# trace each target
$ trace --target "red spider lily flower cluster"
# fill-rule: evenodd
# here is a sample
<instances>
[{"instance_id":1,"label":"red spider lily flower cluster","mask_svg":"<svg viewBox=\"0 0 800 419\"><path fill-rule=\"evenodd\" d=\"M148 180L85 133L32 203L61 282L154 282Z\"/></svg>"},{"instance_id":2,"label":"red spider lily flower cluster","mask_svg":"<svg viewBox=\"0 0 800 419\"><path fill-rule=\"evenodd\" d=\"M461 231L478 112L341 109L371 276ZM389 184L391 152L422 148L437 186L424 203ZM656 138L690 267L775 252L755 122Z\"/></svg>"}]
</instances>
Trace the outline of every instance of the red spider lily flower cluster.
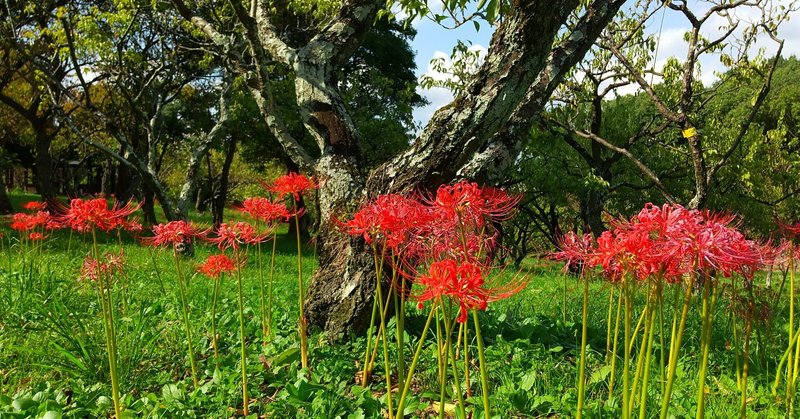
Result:
<instances>
[{"instance_id":1,"label":"red spider lily flower cluster","mask_svg":"<svg viewBox=\"0 0 800 419\"><path fill-rule=\"evenodd\" d=\"M217 279L221 274L233 272L239 267L236 262L227 256L222 254L218 254L216 255L210 255L205 262L197 266L197 270L201 273L212 279Z\"/></svg>"},{"instance_id":2,"label":"red spider lily flower cluster","mask_svg":"<svg viewBox=\"0 0 800 419\"><path fill-rule=\"evenodd\" d=\"M89 256L88 255L85 259L78 279L96 281L105 276L111 277L124 268L125 262L123 254L121 250L119 253L106 253L104 256L105 260L101 261Z\"/></svg>"},{"instance_id":3,"label":"red spider lily flower cluster","mask_svg":"<svg viewBox=\"0 0 800 419\"><path fill-rule=\"evenodd\" d=\"M20 232L29 232L38 228L46 228L49 222L51 222L51 217L49 213L44 211L39 211L35 213L16 213L12 216L12 220L10 227L14 230Z\"/></svg>"},{"instance_id":4,"label":"red spider lily flower cluster","mask_svg":"<svg viewBox=\"0 0 800 419\"><path fill-rule=\"evenodd\" d=\"M368 245L377 242L383 242L389 249L397 250L402 244L407 243L412 233L430 213L419 202L401 195L392 194L378 196L374 201L362 206L353 216L351 220L344 222L336 221L344 231L353 236L362 236Z\"/></svg>"},{"instance_id":5,"label":"red spider lily flower cluster","mask_svg":"<svg viewBox=\"0 0 800 419\"><path fill-rule=\"evenodd\" d=\"M453 185L446 185L439 188L434 196L423 198L427 203L438 210L442 222L474 222L480 226L487 220L502 221L508 219L522 196L508 194L504 190L490 187L482 187L473 182L462 181Z\"/></svg>"},{"instance_id":6,"label":"red spider lily flower cluster","mask_svg":"<svg viewBox=\"0 0 800 419\"><path fill-rule=\"evenodd\" d=\"M313 177L309 177L305 175L292 172L279 177L271 184L264 184L266 189L277 194L282 198L291 195L296 202L300 199L300 195L309 193L311 191L318 188L319 186Z\"/></svg>"},{"instance_id":7,"label":"red spider lily flower cluster","mask_svg":"<svg viewBox=\"0 0 800 419\"><path fill-rule=\"evenodd\" d=\"M169 245L176 246L180 244L193 242L195 240L204 240L209 230L203 230L186 221L178 220L156 225L153 229L154 236L143 239L144 244L156 246L164 246Z\"/></svg>"},{"instance_id":8,"label":"red spider lily flower cluster","mask_svg":"<svg viewBox=\"0 0 800 419\"><path fill-rule=\"evenodd\" d=\"M443 185L433 195L410 197L393 194L382 195L365 204L347 221L335 221L343 231L352 236L362 238L388 257L390 252L394 270L417 283L421 290L412 296L422 305L424 301L448 298L458 303L461 310L457 321L465 322L468 309L484 310L489 302L509 296L521 290L525 283L520 281L494 286L494 278L490 279L492 253L497 250L497 232L492 224L509 218L520 198L499 189L482 187L472 182L463 181L452 185Z\"/></svg>"},{"instance_id":9,"label":"red spider lily flower cluster","mask_svg":"<svg viewBox=\"0 0 800 419\"><path fill-rule=\"evenodd\" d=\"M525 284L521 282L512 282L500 287L489 287L485 280L488 270L487 266L469 262L459 263L452 259L446 259L431 263L427 274L419 275L415 281L423 288L422 292L416 296L418 303L418 308L422 309L425 301L434 300L448 297L459 305L459 315L456 320L462 324L467 320L467 314L469 310L485 310L490 302L506 298L520 291Z\"/></svg>"},{"instance_id":10,"label":"red spider lily flower cluster","mask_svg":"<svg viewBox=\"0 0 800 419\"><path fill-rule=\"evenodd\" d=\"M246 213L256 220L267 223L286 221L293 216L284 204L273 202L266 198L260 197L252 197L244 200L240 210Z\"/></svg>"},{"instance_id":11,"label":"red spider lily flower cluster","mask_svg":"<svg viewBox=\"0 0 800 419\"><path fill-rule=\"evenodd\" d=\"M217 228L216 233L217 237L208 239L209 242L217 245L219 249L232 249L236 251L243 245L251 245L263 242L268 238L268 234L259 234L255 228L251 224L243 222L237 222L233 223L223 223Z\"/></svg>"},{"instance_id":12,"label":"red spider lily flower cluster","mask_svg":"<svg viewBox=\"0 0 800 419\"><path fill-rule=\"evenodd\" d=\"M47 209L47 205L43 202L37 201L30 201L23 204L23 208L26 210L35 212L40 211L44 211Z\"/></svg>"},{"instance_id":13,"label":"red spider lily flower cluster","mask_svg":"<svg viewBox=\"0 0 800 419\"><path fill-rule=\"evenodd\" d=\"M123 205L117 202L110 206L108 202L103 198L99 198L87 200L75 198L71 200L69 206L60 218L62 224L78 232L87 232L96 229L107 232L119 228L124 228L126 225L126 218L139 209L142 205L129 202Z\"/></svg>"},{"instance_id":14,"label":"red spider lily flower cluster","mask_svg":"<svg viewBox=\"0 0 800 419\"><path fill-rule=\"evenodd\" d=\"M688 210L679 205L666 205L659 207L648 203L638 214L629 220L622 219L612 222L612 230L603 231L594 245L588 236L579 237L573 233L566 235L560 242L560 250L552 255L555 259L565 260L569 264L580 263L590 267L600 267L608 280L617 281L627 274L642 280L655 275L662 276L671 282L678 282L686 276L701 272L719 272L727 278L735 273L749 279L758 268L768 263L775 253L769 247L747 239L738 228L735 216L715 214L708 211Z\"/></svg>"}]
</instances>

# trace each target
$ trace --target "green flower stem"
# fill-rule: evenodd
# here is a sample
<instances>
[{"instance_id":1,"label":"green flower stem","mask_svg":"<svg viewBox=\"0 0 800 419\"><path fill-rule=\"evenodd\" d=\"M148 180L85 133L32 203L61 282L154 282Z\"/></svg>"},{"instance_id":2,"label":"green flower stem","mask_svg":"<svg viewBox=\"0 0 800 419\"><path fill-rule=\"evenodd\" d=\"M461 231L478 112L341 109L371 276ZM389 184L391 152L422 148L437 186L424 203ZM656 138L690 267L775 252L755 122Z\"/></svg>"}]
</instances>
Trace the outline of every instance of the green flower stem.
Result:
<instances>
[{"instance_id":1,"label":"green flower stem","mask_svg":"<svg viewBox=\"0 0 800 419\"><path fill-rule=\"evenodd\" d=\"M660 360L659 362L660 388L662 395L664 390L666 382L666 371L665 367L666 363L665 339L664 320L665 319L664 312L664 287L663 276L659 282L658 300L659 316L659 324Z\"/></svg>"},{"instance_id":2,"label":"green flower stem","mask_svg":"<svg viewBox=\"0 0 800 419\"><path fill-rule=\"evenodd\" d=\"M241 271L239 268L237 271L238 297L238 302L240 330L241 352L241 367L242 377L243 411L245 416L248 416L249 400L247 385L246 358L246 347L244 325L244 317L243 313L244 307L242 285Z\"/></svg>"},{"instance_id":3,"label":"green flower stem","mask_svg":"<svg viewBox=\"0 0 800 419\"><path fill-rule=\"evenodd\" d=\"M476 333L476 337L478 349L479 363L481 379L482 393L482 399L484 407L484 413L485 419L491 419L489 397L488 371L485 356L485 352L484 343L479 322L479 318L476 310L472 310L473 321Z\"/></svg>"},{"instance_id":4,"label":"green flower stem","mask_svg":"<svg viewBox=\"0 0 800 419\"><path fill-rule=\"evenodd\" d=\"M214 291L212 305L212 316L211 320L212 332L212 344L214 352L216 369L219 370L220 368L220 359L218 347L216 324L216 314L218 299L221 278L214 278Z\"/></svg>"},{"instance_id":5,"label":"green flower stem","mask_svg":"<svg viewBox=\"0 0 800 419\"><path fill-rule=\"evenodd\" d=\"M653 346L654 341L655 327L654 323L656 315L656 311L651 311L649 316L648 323L646 326L647 333L643 337L643 341L645 345L645 349L641 392L639 398L639 418L644 419L646 414L647 388L648 388ZM653 294L652 299L654 304L657 304L658 296ZM660 288L657 284L654 294L659 292Z\"/></svg>"},{"instance_id":6,"label":"green flower stem","mask_svg":"<svg viewBox=\"0 0 800 419\"><path fill-rule=\"evenodd\" d=\"M445 351L442 342L442 334L440 320L437 315L436 320L436 328L437 356L438 376L440 384L443 386L445 381L445 374L443 374L444 369L446 365L444 365L443 356Z\"/></svg>"},{"instance_id":7,"label":"green flower stem","mask_svg":"<svg viewBox=\"0 0 800 419\"><path fill-rule=\"evenodd\" d=\"M116 358L116 348L114 324L112 308L113 304L111 298L111 289L104 273L102 273L98 279L98 289L101 305L106 342L107 356L108 357L112 391L112 399L115 412L115 417L120 417L122 410L119 393L119 389ZM93 251L95 260L99 261L100 256L95 229L92 229Z\"/></svg>"},{"instance_id":8,"label":"green flower stem","mask_svg":"<svg viewBox=\"0 0 800 419\"><path fill-rule=\"evenodd\" d=\"M625 308L624 330L623 363L623 410L622 415L623 419L628 419L630 411L630 351L632 344L631 328L633 307L632 306L632 300L630 288L630 279L624 276L623 283L624 302Z\"/></svg>"},{"instance_id":9,"label":"green flower stem","mask_svg":"<svg viewBox=\"0 0 800 419\"><path fill-rule=\"evenodd\" d=\"M752 311L752 300L748 304L745 329L745 336L743 360L742 372L741 393L741 400L740 417L743 419L747 417L746 413L747 409L747 384L749 364L749 349L752 321L751 323Z\"/></svg>"},{"instance_id":10,"label":"green flower stem","mask_svg":"<svg viewBox=\"0 0 800 419\"><path fill-rule=\"evenodd\" d=\"M623 299L623 292L621 288L617 300L617 305L613 345L611 359L611 366L608 401L611 402L613 398L614 390L616 361L618 357L618 348L620 324L622 303Z\"/></svg>"},{"instance_id":11,"label":"green flower stem","mask_svg":"<svg viewBox=\"0 0 800 419\"><path fill-rule=\"evenodd\" d=\"M691 280L684 284L685 287L684 300L679 324L677 329L673 328L675 333L673 333L674 337L670 343L670 355L665 392L662 396L662 401L660 419L666 419L673 387L679 352L684 331L689 308L692 296L692 283Z\"/></svg>"},{"instance_id":12,"label":"green flower stem","mask_svg":"<svg viewBox=\"0 0 800 419\"><path fill-rule=\"evenodd\" d=\"M191 367L193 383L195 388L199 388L199 382L197 376L197 368L193 349L191 327L189 321L187 303L185 279L182 272L179 256L177 252L173 252L176 265L177 276L179 287L179 295L182 311L182 315L185 327L187 340L188 352Z\"/></svg>"},{"instance_id":13,"label":"green flower stem","mask_svg":"<svg viewBox=\"0 0 800 419\"><path fill-rule=\"evenodd\" d=\"M698 382L698 387L697 400L698 406L696 414L697 419L704 418L705 384L708 367L708 361L711 343L714 313L716 298L716 293L713 286L711 277L706 277L704 281L703 308L703 316L704 324L702 338L702 356Z\"/></svg>"},{"instance_id":14,"label":"green flower stem","mask_svg":"<svg viewBox=\"0 0 800 419\"><path fill-rule=\"evenodd\" d=\"M780 384L780 380L782 376L782 372L784 365L789 357L793 350L795 345L800 337L800 331L798 329L790 341L788 347L784 352L782 356L776 369L776 375L773 386L772 392L774 397L777 397L777 389Z\"/></svg>"},{"instance_id":15,"label":"green flower stem","mask_svg":"<svg viewBox=\"0 0 800 419\"><path fill-rule=\"evenodd\" d=\"M371 347L372 343L372 337L374 325L377 314L378 299L374 297L373 302L373 307L371 316L370 320L370 324L367 333L367 340L364 359L364 364L362 374L362 384L365 388L367 386L370 378L371 372L371 366L372 362L370 358Z\"/></svg>"},{"instance_id":16,"label":"green flower stem","mask_svg":"<svg viewBox=\"0 0 800 419\"><path fill-rule=\"evenodd\" d=\"M465 322L460 324L464 327L463 341L464 345L463 349L464 351L464 355L465 385L465 389L467 398L471 397L470 374L469 349L469 345L468 324L465 320Z\"/></svg>"},{"instance_id":17,"label":"green flower stem","mask_svg":"<svg viewBox=\"0 0 800 419\"><path fill-rule=\"evenodd\" d=\"M377 255L377 248L374 242L372 243L376 272L376 293L375 297L378 301L378 307L381 321L379 334L382 341L384 360L384 372L387 390L387 399L389 419L393 418L392 386L391 381L391 377L390 360L388 350L388 344L386 334L386 313L385 309L388 309L388 302L384 305L382 289L382 279L383 257L378 262ZM384 244L383 254L385 255L386 248ZM391 298L391 289L388 297Z\"/></svg>"},{"instance_id":18,"label":"green flower stem","mask_svg":"<svg viewBox=\"0 0 800 419\"><path fill-rule=\"evenodd\" d=\"M162 278L160 274L160 270L157 263L153 249L151 246L146 246L148 250L153 266L159 285L162 295L167 293L166 292Z\"/></svg>"},{"instance_id":19,"label":"green flower stem","mask_svg":"<svg viewBox=\"0 0 800 419\"><path fill-rule=\"evenodd\" d=\"M563 303L563 322L566 323L567 313L567 302L568 284L568 280L567 275L568 274L564 273L563 295L562 297Z\"/></svg>"},{"instance_id":20,"label":"green flower stem","mask_svg":"<svg viewBox=\"0 0 800 419\"><path fill-rule=\"evenodd\" d=\"M647 297L643 313L645 315L641 346L639 352L638 350L636 369L629 399L630 400L629 407L630 410L629 415L633 415L634 408L638 392L639 381L645 368L644 362L646 357L645 355L647 348L650 331L651 331L653 314L651 304L653 288L652 283L648 282L646 297ZM634 337L634 344L635 342L635 335Z\"/></svg>"},{"instance_id":21,"label":"green flower stem","mask_svg":"<svg viewBox=\"0 0 800 419\"><path fill-rule=\"evenodd\" d=\"M268 296L267 319L267 336L271 336L272 327L273 301L273 293L274 273L275 259L276 249L277 229L273 230L272 245L272 250L270 266L270 270L268 288Z\"/></svg>"},{"instance_id":22,"label":"green flower stem","mask_svg":"<svg viewBox=\"0 0 800 419\"><path fill-rule=\"evenodd\" d=\"M264 274L263 270L262 249L261 242L259 241L256 246L257 250L258 271L260 302L260 315L262 335L262 342L265 346L268 342L269 332L267 324L267 298L265 293ZM259 228L258 221L256 227Z\"/></svg>"},{"instance_id":23,"label":"green flower stem","mask_svg":"<svg viewBox=\"0 0 800 419\"><path fill-rule=\"evenodd\" d=\"M609 291L609 297L607 318L606 351L605 360L607 364L610 360L612 345L611 339L612 333L612 321L613 309L614 291L614 287L612 286Z\"/></svg>"},{"instance_id":24,"label":"green flower stem","mask_svg":"<svg viewBox=\"0 0 800 419\"><path fill-rule=\"evenodd\" d=\"M297 213L297 206L296 201L293 200L293 212L295 215L295 220L298 261L298 287L299 291L298 296L299 306L298 331L299 329L301 356L301 365L303 369L309 368L308 357L307 323L304 312L304 301L305 295L302 268L302 252L300 234L299 217Z\"/></svg>"},{"instance_id":25,"label":"green flower stem","mask_svg":"<svg viewBox=\"0 0 800 419\"><path fill-rule=\"evenodd\" d=\"M396 316L397 356L398 388L402 388L406 379L405 374L405 347L404 342L405 326L405 295L406 279L403 275L401 282L400 292L395 291L395 295L399 294L399 305L396 301L396 306L398 309ZM396 283L398 273L396 269L393 272L393 284ZM393 266L396 266L396 256L393 251Z\"/></svg>"},{"instance_id":26,"label":"green flower stem","mask_svg":"<svg viewBox=\"0 0 800 419\"><path fill-rule=\"evenodd\" d=\"M445 328L447 357L449 358L456 387L456 393L459 404L459 412L462 418L466 418L465 409L465 405L460 382L456 360L452 345L452 332L453 326L448 319L452 316L448 315L444 322ZM442 301L440 304L444 304Z\"/></svg>"},{"instance_id":27,"label":"green flower stem","mask_svg":"<svg viewBox=\"0 0 800 419\"><path fill-rule=\"evenodd\" d=\"M588 278L582 274L581 277L583 283L582 318L580 363L579 370L578 393L578 401L576 418L580 419L582 416L582 411L584 403L585 385L586 350L587 342L588 310Z\"/></svg>"},{"instance_id":28,"label":"green flower stem","mask_svg":"<svg viewBox=\"0 0 800 419\"><path fill-rule=\"evenodd\" d=\"M399 417L403 417L403 415L405 404L412 380L410 378L413 377L421 352L424 341L430 326L431 320L433 319L435 311L435 307L431 307L430 311L423 329L415 351L406 377L409 377L405 382L401 396L398 402L398 406L396 416Z\"/></svg>"}]
</instances>

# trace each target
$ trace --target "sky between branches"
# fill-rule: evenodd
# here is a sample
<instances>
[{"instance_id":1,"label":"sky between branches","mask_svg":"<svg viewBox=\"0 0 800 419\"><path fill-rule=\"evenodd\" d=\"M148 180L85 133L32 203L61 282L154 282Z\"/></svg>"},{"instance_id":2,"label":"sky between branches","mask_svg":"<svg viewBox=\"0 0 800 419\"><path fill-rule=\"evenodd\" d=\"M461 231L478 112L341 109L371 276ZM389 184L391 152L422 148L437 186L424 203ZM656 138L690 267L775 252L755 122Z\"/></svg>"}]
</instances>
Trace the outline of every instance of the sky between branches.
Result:
<instances>
[{"instance_id":1,"label":"sky between branches","mask_svg":"<svg viewBox=\"0 0 800 419\"><path fill-rule=\"evenodd\" d=\"M472 47L485 53L489 44L493 28L485 22L481 22L481 27L478 32L473 25L468 23L455 29L446 29L428 19L417 19L411 24L417 29L417 35L411 44L416 53L417 77L427 74L435 78L445 77L430 66L431 59L442 57L449 61L450 53L458 40L472 43ZM655 68L661 68L669 57L675 57L682 61L686 55L686 44L683 39L689 28L688 22L677 12L668 9L664 15L662 28L662 11L657 12L646 24L645 31L649 34L661 33ZM428 89L418 88L418 92L430 101L430 105L415 109L414 114L415 121L423 127L437 110L451 101L453 97L449 90L438 87ZM780 27L778 37L785 39L783 56L800 55L800 12L794 12L790 21L785 23ZM701 78L704 83L711 83L718 77L714 74L724 70L718 55L706 54L700 59ZM756 47L765 47L765 57L771 57L775 53L776 45L764 39ZM703 3L696 0L689 0L688 5L698 13L704 12ZM705 32L705 28L717 28L720 24L710 20L704 27L704 31L709 37L723 32ZM635 92L636 87L632 85L618 89L618 95ZM441 1L431 1L431 9L441 11ZM740 17L747 18L753 9L736 11ZM785 0L776 0L776 4L789 3ZM634 1L630 1L626 7L632 7Z\"/></svg>"}]
</instances>

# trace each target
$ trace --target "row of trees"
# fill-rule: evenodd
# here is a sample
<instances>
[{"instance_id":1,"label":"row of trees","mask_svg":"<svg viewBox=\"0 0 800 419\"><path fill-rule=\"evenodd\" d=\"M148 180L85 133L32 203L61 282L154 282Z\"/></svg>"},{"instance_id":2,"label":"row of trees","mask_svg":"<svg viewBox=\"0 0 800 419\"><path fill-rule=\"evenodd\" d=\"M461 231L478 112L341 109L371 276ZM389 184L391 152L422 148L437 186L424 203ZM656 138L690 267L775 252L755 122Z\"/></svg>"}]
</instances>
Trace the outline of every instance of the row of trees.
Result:
<instances>
[{"instance_id":1,"label":"row of trees","mask_svg":"<svg viewBox=\"0 0 800 419\"><path fill-rule=\"evenodd\" d=\"M748 212L748 219L766 221L776 212L791 217L798 188L794 162L797 158L796 99L790 80L798 73L797 60L783 60L779 28L797 8L764 0L639 2L620 13L624 0L565 1L554 4L529 0L449 1L439 13L420 0L229 1L52 1L3 3L0 45L0 124L3 128L1 164L35 168L39 192L47 199L78 189L53 172L78 162L88 191L114 192L120 200L135 195L144 201L149 221L155 221L154 203L158 201L169 219L185 218L192 205L210 201L219 222L231 184L249 180L271 167L313 173L322 183L317 198L319 267L309 288L308 320L335 333L364 326L374 293L370 261L359 238L344 241L330 220L378 194L430 189L459 177L514 187L526 196L518 218L510 226L507 242L515 245L519 261L540 238L551 241L568 229L601 231L605 212L628 212L648 200L681 202L691 207L716 207ZM471 23L494 28L487 56L480 58L461 43L454 52L456 78L440 83L457 94L454 102L438 111L414 139L411 110L425 102L416 92L410 27L392 18L392 11L453 27ZM642 30L670 12L686 21L686 57L657 68L659 32ZM702 56L717 56L727 69L714 84L701 84L699 63ZM631 85L638 93L621 97L617 91ZM769 59L759 49L766 42L772 45Z\"/></svg>"},{"instance_id":2,"label":"row of trees","mask_svg":"<svg viewBox=\"0 0 800 419\"><path fill-rule=\"evenodd\" d=\"M0 48L0 94L2 167L20 167L35 171L36 188L46 201L60 194L104 193L125 200L135 196L144 201L147 221L155 222L154 202L158 201L168 219L185 218L192 205L203 207L210 204L219 223L231 183L256 183L257 171L297 169L264 125L256 102L248 91L248 76L235 70L237 64L217 52L188 28L169 3L112 1L104 2L53 1L32 5L23 2L11 3L4 12L2 44ZM355 54L337 71L342 75L340 87L360 129L375 139L366 146L391 152L408 143L413 124L411 110L425 101L415 92L414 60L408 43L415 31L383 18ZM292 96L292 75L277 63L270 63L274 112L280 116L286 129L307 147L313 142L304 132ZM283 30L300 39L309 36L314 16L282 9ZM235 26L223 10L214 10L220 26ZM14 183L12 176L6 176L6 183Z\"/></svg>"}]
</instances>

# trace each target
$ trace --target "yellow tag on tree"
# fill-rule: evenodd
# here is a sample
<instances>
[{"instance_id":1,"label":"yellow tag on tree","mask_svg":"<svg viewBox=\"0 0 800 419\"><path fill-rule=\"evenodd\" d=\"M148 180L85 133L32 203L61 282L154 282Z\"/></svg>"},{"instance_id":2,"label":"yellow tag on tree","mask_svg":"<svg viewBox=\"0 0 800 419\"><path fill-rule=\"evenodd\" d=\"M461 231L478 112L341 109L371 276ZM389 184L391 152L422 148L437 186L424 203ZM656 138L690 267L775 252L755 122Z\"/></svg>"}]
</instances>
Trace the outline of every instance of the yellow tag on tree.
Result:
<instances>
[{"instance_id":1,"label":"yellow tag on tree","mask_svg":"<svg viewBox=\"0 0 800 419\"><path fill-rule=\"evenodd\" d=\"M693 126L682 131L683 137L688 139L689 138L694 136L697 135L697 132L695 128Z\"/></svg>"}]
</instances>

